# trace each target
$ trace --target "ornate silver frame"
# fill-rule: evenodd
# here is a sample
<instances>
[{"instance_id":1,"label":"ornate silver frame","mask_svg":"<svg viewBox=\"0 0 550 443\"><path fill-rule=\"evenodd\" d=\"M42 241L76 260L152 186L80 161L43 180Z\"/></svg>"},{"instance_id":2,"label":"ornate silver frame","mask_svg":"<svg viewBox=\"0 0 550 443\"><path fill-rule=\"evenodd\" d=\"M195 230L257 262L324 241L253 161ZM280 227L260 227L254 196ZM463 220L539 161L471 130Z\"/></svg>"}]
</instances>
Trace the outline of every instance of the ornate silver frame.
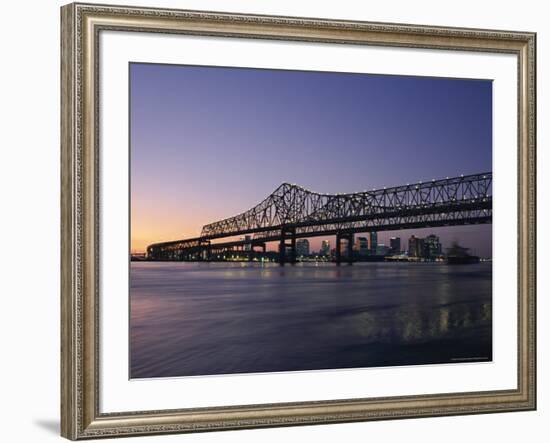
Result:
<instances>
[{"instance_id":1,"label":"ornate silver frame","mask_svg":"<svg viewBox=\"0 0 550 443\"><path fill-rule=\"evenodd\" d=\"M326 423L510 411L531 410L536 408L535 313L535 191L535 33L297 18L80 4L70 4L61 8L61 153L61 209L62 227L61 312L61 410L62 436L77 439ZM98 271L98 166L98 35L103 30L112 30L305 41L509 53L518 58L518 135L519 176L518 231L518 388L510 390L328 401L153 411L131 411L124 413L99 413L99 386L101 382L98 369L99 346Z\"/></svg>"}]
</instances>

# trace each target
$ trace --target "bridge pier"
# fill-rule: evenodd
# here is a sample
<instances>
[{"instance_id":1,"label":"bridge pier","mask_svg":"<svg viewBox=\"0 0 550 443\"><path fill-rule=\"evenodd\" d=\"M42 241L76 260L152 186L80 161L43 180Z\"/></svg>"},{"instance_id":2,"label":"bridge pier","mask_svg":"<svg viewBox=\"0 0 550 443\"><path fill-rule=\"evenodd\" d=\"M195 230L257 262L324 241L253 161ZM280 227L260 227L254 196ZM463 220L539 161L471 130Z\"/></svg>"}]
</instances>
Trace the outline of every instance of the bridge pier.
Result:
<instances>
[{"instance_id":1,"label":"bridge pier","mask_svg":"<svg viewBox=\"0 0 550 443\"><path fill-rule=\"evenodd\" d=\"M295 230L294 228L288 229L283 228L281 231L281 239L279 245L279 263L282 267L287 262L294 264L296 261L296 243ZM290 247L290 252L289 256L287 256L287 247ZM291 238L290 239L290 243L287 243L287 239ZM265 243L264 245L264 252L265 250Z\"/></svg>"},{"instance_id":2,"label":"bridge pier","mask_svg":"<svg viewBox=\"0 0 550 443\"><path fill-rule=\"evenodd\" d=\"M202 250L197 251L199 255L199 258L203 258L201 259L205 261L210 261L211 259L211 243L209 240L205 240L207 241L200 242L200 247Z\"/></svg>"},{"instance_id":3,"label":"bridge pier","mask_svg":"<svg viewBox=\"0 0 550 443\"><path fill-rule=\"evenodd\" d=\"M347 237L347 255L348 265L352 265L354 260L353 259L353 243L354 237L353 233L349 233Z\"/></svg>"},{"instance_id":4,"label":"bridge pier","mask_svg":"<svg viewBox=\"0 0 550 443\"><path fill-rule=\"evenodd\" d=\"M337 265L340 265L341 261L341 237L338 233L336 236L335 256L335 261Z\"/></svg>"},{"instance_id":5,"label":"bridge pier","mask_svg":"<svg viewBox=\"0 0 550 443\"><path fill-rule=\"evenodd\" d=\"M336 238L335 261L337 265L340 265L342 261L341 244L342 239L346 240L347 242L346 248L347 250L345 261L350 265L353 263L353 233L337 233Z\"/></svg>"}]
</instances>

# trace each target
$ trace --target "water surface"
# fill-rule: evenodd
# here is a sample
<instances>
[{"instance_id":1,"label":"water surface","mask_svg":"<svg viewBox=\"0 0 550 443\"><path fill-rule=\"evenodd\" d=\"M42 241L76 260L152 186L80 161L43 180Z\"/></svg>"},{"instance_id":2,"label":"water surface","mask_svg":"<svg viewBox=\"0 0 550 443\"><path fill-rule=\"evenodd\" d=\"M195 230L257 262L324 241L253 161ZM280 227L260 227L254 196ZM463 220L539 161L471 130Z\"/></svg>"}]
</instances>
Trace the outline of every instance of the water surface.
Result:
<instances>
[{"instance_id":1,"label":"water surface","mask_svg":"<svg viewBox=\"0 0 550 443\"><path fill-rule=\"evenodd\" d=\"M490 361L492 357L491 263L451 266L435 263L356 263L352 266L336 266L332 263L287 265L246 263L131 262L130 286L130 374L132 378L285 371L444 363L470 361Z\"/></svg>"}]
</instances>

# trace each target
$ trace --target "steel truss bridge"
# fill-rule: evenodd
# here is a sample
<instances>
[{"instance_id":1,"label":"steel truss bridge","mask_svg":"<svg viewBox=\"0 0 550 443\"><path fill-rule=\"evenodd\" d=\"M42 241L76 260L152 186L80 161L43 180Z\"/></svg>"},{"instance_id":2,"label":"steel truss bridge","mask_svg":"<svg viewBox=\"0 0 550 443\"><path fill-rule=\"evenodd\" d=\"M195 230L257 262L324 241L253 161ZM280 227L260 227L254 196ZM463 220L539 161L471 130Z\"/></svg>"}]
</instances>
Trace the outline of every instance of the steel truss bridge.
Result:
<instances>
[{"instance_id":1,"label":"steel truss bridge","mask_svg":"<svg viewBox=\"0 0 550 443\"><path fill-rule=\"evenodd\" d=\"M490 223L492 219L492 172L469 175L346 194L325 194L313 192L295 184L284 183L259 204L241 214L205 225L199 237L153 244L147 247L147 257L152 260L209 260L212 254L228 251L261 248L265 253L265 243L275 241L279 242L278 260L282 264L296 260L296 238L336 235L336 263L341 261L341 240L347 240L347 257L351 260L352 239L355 233ZM246 238L232 239L245 234Z\"/></svg>"}]
</instances>

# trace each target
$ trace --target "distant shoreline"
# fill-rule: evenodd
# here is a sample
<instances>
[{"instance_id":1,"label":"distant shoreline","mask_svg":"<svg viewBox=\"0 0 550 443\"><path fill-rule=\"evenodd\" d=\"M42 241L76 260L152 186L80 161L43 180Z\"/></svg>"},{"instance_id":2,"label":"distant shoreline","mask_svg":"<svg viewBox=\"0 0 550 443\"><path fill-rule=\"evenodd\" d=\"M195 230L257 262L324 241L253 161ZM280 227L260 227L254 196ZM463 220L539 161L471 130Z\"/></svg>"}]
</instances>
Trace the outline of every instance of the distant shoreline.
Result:
<instances>
[{"instance_id":1,"label":"distant shoreline","mask_svg":"<svg viewBox=\"0 0 550 443\"><path fill-rule=\"evenodd\" d=\"M266 264L280 264L275 261L266 261L241 259L229 260L170 260L136 259L131 259L130 262L141 263L243 263ZM430 264L453 265L444 260L435 261L437 260L355 260L350 264L371 263L376 263L419 264ZM299 260L294 263L286 263L290 265L303 264L337 264L337 262L332 260ZM475 263L463 263L466 264L472 264L492 262L492 258L480 258L479 262ZM341 262L342 266L348 262Z\"/></svg>"}]
</instances>

